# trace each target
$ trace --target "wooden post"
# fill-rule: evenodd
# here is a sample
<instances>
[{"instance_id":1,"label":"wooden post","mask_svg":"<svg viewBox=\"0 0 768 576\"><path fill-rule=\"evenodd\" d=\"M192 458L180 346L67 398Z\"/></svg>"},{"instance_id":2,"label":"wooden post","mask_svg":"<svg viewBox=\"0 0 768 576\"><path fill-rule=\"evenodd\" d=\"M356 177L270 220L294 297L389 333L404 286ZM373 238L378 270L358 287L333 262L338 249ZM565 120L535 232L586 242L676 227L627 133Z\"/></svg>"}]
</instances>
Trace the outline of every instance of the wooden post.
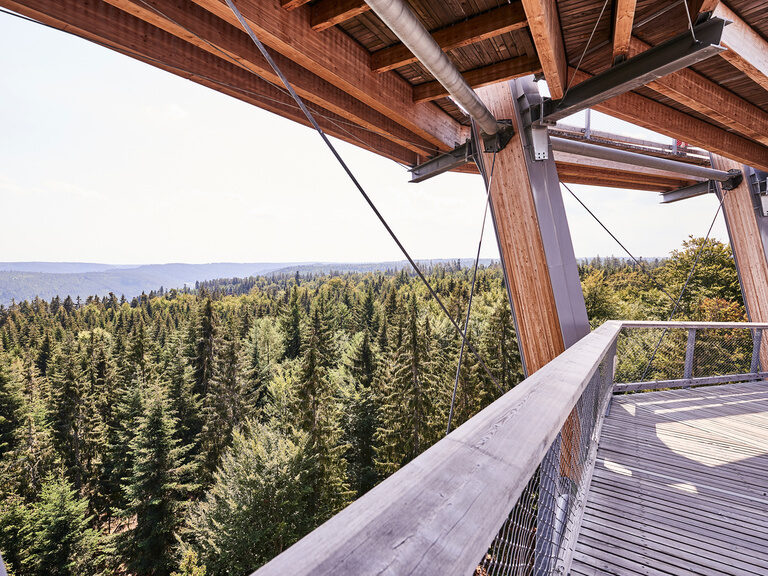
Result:
<instances>
[{"instance_id":1,"label":"wooden post","mask_svg":"<svg viewBox=\"0 0 768 576\"><path fill-rule=\"evenodd\" d=\"M565 350L560 327L533 195L530 183L519 128L516 124L515 135L506 147L496 155L490 192L493 206L495 223L510 296L517 321L519 344L523 353L529 374L534 373ZM515 110L509 85L505 82L479 89L478 94L498 119L515 119ZM494 161L492 154L486 154L486 164L489 168Z\"/></svg>"},{"instance_id":2,"label":"wooden post","mask_svg":"<svg viewBox=\"0 0 768 576\"><path fill-rule=\"evenodd\" d=\"M722 191L725 197L723 201L723 211L727 226L731 245L737 265L742 290L749 319L752 322L768 322L768 262L758 223L752 196L752 190L746 173L744 179L738 187L729 191ZM741 164L713 153L712 160L713 167L720 170L743 169ZM760 356L762 370L768 369L768 341L763 339Z\"/></svg>"},{"instance_id":3,"label":"wooden post","mask_svg":"<svg viewBox=\"0 0 768 576\"><path fill-rule=\"evenodd\" d=\"M557 176L552 159L532 164L525 146L528 138L521 123L521 110L512 91L513 84L505 82L479 89L478 94L498 120L512 120L516 133L506 147L496 155L490 192L494 219L510 297L516 319L519 343L528 374L532 374L554 358L589 331L587 318ZM519 94L536 88L529 79L513 85ZM493 154L486 154L486 166L489 170L494 161Z\"/></svg>"},{"instance_id":4,"label":"wooden post","mask_svg":"<svg viewBox=\"0 0 768 576\"><path fill-rule=\"evenodd\" d=\"M747 309L751 322L768 322L768 264L755 214L750 184L745 176L741 184L733 190L724 191L723 211L727 224L733 251L738 264L741 283ZM742 169L741 165L729 159L713 154L713 167L720 170Z\"/></svg>"}]
</instances>

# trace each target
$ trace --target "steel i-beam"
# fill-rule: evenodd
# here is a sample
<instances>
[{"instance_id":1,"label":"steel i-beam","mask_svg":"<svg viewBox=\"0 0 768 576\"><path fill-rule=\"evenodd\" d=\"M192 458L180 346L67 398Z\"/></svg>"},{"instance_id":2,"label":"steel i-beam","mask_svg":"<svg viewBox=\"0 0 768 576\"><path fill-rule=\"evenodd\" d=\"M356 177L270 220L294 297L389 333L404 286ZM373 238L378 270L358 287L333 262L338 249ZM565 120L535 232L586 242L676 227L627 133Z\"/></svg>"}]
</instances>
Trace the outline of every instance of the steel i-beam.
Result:
<instances>
[{"instance_id":1,"label":"steel i-beam","mask_svg":"<svg viewBox=\"0 0 768 576\"><path fill-rule=\"evenodd\" d=\"M545 101L541 122L549 124L614 97L645 85L666 75L680 70L725 50L720 43L726 21L719 18L711 18L693 27L694 40L690 30L610 68L603 72L570 88L562 99Z\"/></svg>"}]
</instances>

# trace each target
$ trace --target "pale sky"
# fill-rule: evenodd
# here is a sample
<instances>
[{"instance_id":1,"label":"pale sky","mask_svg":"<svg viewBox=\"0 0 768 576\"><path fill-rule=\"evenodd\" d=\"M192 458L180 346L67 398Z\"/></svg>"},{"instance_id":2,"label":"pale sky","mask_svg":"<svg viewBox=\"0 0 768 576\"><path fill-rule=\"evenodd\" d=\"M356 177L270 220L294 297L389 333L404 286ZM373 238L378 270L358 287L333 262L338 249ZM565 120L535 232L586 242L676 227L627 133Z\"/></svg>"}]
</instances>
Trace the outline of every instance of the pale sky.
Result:
<instances>
[{"instance_id":1,"label":"pale sky","mask_svg":"<svg viewBox=\"0 0 768 576\"><path fill-rule=\"evenodd\" d=\"M0 261L82 261L111 263L329 261L376 261L401 259L401 254L315 132L257 108L70 35L0 13ZM485 198L480 176L447 174L421 184L408 184L409 173L395 163L341 142L336 142L341 153L413 256L419 259L469 257L475 254ZM688 234L704 235L718 205L713 195L661 206L658 194L587 186L571 186L637 256L660 256L679 246ZM624 253L566 192L565 202L577 257ZM593 113L593 128L645 137L653 133ZM494 235L489 227L484 242L483 257L498 257ZM713 235L727 241L722 216Z\"/></svg>"}]
</instances>

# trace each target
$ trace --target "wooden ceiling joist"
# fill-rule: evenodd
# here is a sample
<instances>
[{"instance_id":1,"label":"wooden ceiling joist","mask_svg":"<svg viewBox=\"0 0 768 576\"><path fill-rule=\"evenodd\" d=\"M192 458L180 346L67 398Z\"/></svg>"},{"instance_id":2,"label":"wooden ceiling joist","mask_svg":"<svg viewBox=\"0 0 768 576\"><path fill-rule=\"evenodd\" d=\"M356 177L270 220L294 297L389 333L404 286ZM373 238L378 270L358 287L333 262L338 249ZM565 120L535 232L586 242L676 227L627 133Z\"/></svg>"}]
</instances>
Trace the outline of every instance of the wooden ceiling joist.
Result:
<instances>
[{"instance_id":1,"label":"wooden ceiling joist","mask_svg":"<svg viewBox=\"0 0 768 576\"><path fill-rule=\"evenodd\" d=\"M651 176L644 176L632 172L603 168L599 166L595 167L585 167L578 164L572 164L567 162L557 161L556 164L559 178L563 182L571 184L582 184L592 186L649 191L650 192L668 192L688 185L687 181L680 179L676 180Z\"/></svg>"},{"instance_id":2,"label":"wooden ceiling joist","mask_svg":"<svg viewBox=\"0 0 768 576\"><path fill-rule=\"evenodd\" d=\"M614 10L613 54L613 61L616 63L628 57L636 7L636 0L617 0Z\"/></svg>"},{"instance_id":3,"label":"wooden ceiling joist","mask_svg":"<svg viewBox=\"0 0 768 576\"><path fill-rule=\"evenodd\" d=\"M463 141L464 127L438 107L431 103L413 104L413 88L406 80L394 73L378 74L371 71L371 55L366 49L338 28L331 28L321 33L311 30L308 10L282 10L277 0L238 0L236 5L255 33L266 45L400 124L442 150L452 149L457 142ZM194 0L197 4L239 28L239 23L223 0Z\"/></svg>"},{"instance_id":4,"label":"wooden ceiling joist","mask_svg":"<svg viewBox=\"0 0 768 576\"><path fill-rule=\"evenodd\" d=\"M289 95L265 81L235 65L220 59L146 22L103 2L83 2L79 0L0 0L2 6L55 28L61 29L106 46L126 55L308 126L308 122ZM410 163L418 159L415 153L367 130L350 125L345 119L325 109L317 108L317 119L323 129L335 137L376 152L399 162Z\"/></svg>"},{"instance_id":5,"label":"wooden ceiling joist","mask_svg":"<svg viewBox=\"0 0 768 576\"><path fill-rule=\"evenodd\" d=\"M288 10L293 10L306 4L312 0L280 0L281 8Z\"/></svg>"},{"instance_id":6,"label":"wooden ceiling joist","mask_svg":"<svg viewBox=\"0 0 768 576\"><path fill-rule=\"evenodd\" d=\"M712 11L713 15L731 22L725 27L721 43L727 50L722 52L720 56L768 91L768 42L746 23L735 13L722 2L718 2Z\"/></svg>"},{"instance_id":7,"label":"wooden ceiling joist","mask_svg":"<svg viewBox=\"0 0 768 576\"><path fill-rule=\"evenodd\" d=\"M526 27L526 18L520 0L515 1L446 28L431 32L432 36L445 52L465 46L515 30ZM417 59L404 44L396 44L387 48L374 52L372 56L372 69L379 73L395 69L417 61Z\"/></svg>"},{"instance_id":8,"label":"wooden ceiling joist","mask_svg":"<svg viewBox=\"0 0 768 576\"><path fill-rule=\"evenodd\" d=\"M501 62L480 68L463 72L464 78L471 87L478 88L499 82L540 72L541 68L538 59L524 56L506 60ZM446 89L437 81L433 81L414 86L414 102L428 102L448 96Z\"/></svg>"},{"instance_id":9,"label":"wooden ceiling joist","mask_svg":"<svg viewBox=\"0 0 768 576\"><path fill-rule=\"evenodd\" d=\"M551 96L555 99L563 98L567 80L567 60L565 55L563 39L558 10L556 0L522 0L528 24Z\"/></svg>"},{"instance_id":10,"label":"wooden ceiling joist","mask_svg":"<svg viewBox=\"0 0 768 576\"><path fill-rule=\"evenodd\" d=\"M627 92L592 107L596 110L667 136L692 144L763 170L768 170L768 148L756 142L653 100L632 92ZM579 82L591 77L586 72L578 71L572 82ZM573 75L574 69L568 70Z\"/></svg>"},{"instance_id":11,"label":"wooden ceiling joist","mask_svg":"<svg viewBox=\"0 0 768 576\"><path fill-rule=\"evenodd\" d=\"M310 23L313 30L320 31L324 30L347 21L361 14L370 10L368 4L362 0L320 0L310 7Z\"/></svg>"},{"instance_id":12,"label":"wooden ceiling joist","mask_svg":"<svg viewBox=\"0 0 768 576\"><path fill-rule=\"evenodd\" d=\"M282 82L253 43L246 33L204 10L190 0L104 0L112 5L176 36L216 56L231 60L268 81L282 87ZM301 97L307 101L320 106L355 124L379 134L421 155L429 155L435 152L435 147L425 140L409 131L386 116L355 99L348 94L276 52L273 57Z\"/></svg>"},{"instance_id":13,"label":"wooden ceiling joist","mask_svg":"<svg viewBox=\"0 0 768 576\"><path fill-rule=\"evenodd\" d=\"M666 75L646 85L650 89L708 117L726 127L768 146L768 113L688 68ZM646 50L649 46L636 38L632 38L630 54L633 56Z\"/></svg>"}]
</instances>

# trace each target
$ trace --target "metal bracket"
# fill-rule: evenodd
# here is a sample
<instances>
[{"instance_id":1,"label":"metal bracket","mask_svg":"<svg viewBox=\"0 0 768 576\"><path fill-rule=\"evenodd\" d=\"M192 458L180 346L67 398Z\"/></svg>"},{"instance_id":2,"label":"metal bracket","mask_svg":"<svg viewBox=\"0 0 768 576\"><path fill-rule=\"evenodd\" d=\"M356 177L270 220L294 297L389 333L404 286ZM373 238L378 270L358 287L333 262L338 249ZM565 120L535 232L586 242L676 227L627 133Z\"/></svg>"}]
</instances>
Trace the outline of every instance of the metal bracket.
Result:
<instances>
[{"instance_id":1,"label":"metal bracket","mask_svg":"<svg viewBox=\"0 0 768 576\"><path fill-rule=\"evenodd\" d=\"M496 134L490 136L483 133L481 137L483 141L484 148L484 152L488 153L499 152L505 148L514 134L514 128L511 120L499 120L498 123L500 127Z\"/></svg>"},{"instance_id":2,"label":"metal bracket","mask_svg":"<svg viewBox=\"0 0 768 576\"><path fill-rule=\"evenodd\" d=\"M477 148L471 139L467 139L464 144L459 145L450 151L439 154L418 165L414 166L410 169L412 175L410 183L418 183L438 175L457 168L474 161L478 152ZM514 134L514 129L511 121L503 120L499 122L500 128L495 135L482 134L481 139L483 143L483 153L494 153L503 150L508 144Z\"/></svg>"},{"instance_id":3,"label":"metal bracket","mask_svg":"<svg viewBox=\"0 0 768 576\"><path fill-rule=\"evenodd\" d=\"M739 169L731 169L727 172L731 175L728 180L721 182L721 189L728 191L733 190L739 186L743 180L743 172Z\"/></svg>"},{"instance_id":4,"label":"metal bracket","mask_svg":"<svg viewBox=\"0 0 768 576\"><path fill-rule=\"evenodd\" d=\"M675 202L713 192L714 190L714 180L708 180L667 192L662 192L661 204L666 204Z\"/></svg>"}]
</instances>

